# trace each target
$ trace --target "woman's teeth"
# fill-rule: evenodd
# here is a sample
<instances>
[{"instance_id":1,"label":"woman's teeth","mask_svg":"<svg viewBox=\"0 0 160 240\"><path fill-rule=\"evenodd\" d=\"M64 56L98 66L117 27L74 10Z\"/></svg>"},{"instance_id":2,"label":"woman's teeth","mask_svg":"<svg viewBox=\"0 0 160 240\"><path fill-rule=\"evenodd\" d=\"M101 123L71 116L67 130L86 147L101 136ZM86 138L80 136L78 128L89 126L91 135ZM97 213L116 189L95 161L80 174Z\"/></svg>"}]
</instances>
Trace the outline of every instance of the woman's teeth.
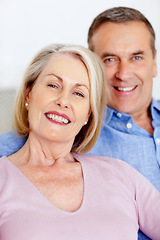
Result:
<instances>
[{"instance_id":1,"label":"woman's teeth","mask_svg":"<svg viewBox=\"0 0 160 240\"><path fill-rule=\"evenodd\" d=\"M48 118L53 120L57 122L68 124L70 121L60 116L53 114L46 114L46 115Z\"/></svg>"}]
</instances>

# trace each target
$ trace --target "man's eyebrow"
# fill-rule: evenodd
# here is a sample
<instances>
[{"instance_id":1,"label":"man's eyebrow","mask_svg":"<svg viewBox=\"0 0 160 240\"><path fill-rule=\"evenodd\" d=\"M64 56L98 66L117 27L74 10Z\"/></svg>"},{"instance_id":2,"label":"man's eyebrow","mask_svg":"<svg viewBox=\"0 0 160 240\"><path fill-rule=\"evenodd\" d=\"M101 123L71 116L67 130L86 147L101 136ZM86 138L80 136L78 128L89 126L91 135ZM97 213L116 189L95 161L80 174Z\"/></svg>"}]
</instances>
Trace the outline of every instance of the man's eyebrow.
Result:
<instances>
[{"instance_id":1,"label":"man's eyebrow","mask_svg":"<svg viewBox=\"0 0 160 240\"><path fill-rule=\"evenodd\" d=\"M106 52L102 54L101 57L102 58L104 58L110 56L116 56L116 54L109 52L111 53L108 52Z\"/></svg>"},{"instance_id":2,"label":"man's eyebrow","mask_svg":"<svg viewBox=\"0 0 160 240\"><path fill-rule=\"evenodd\" d=\"M52 75L62 82L63 82L63 78L60 78L62 77L55 75L57 74L52 73L51 74L47 74L47 76L52 76ZM81 87L86 87L89 92L89 87L88 89L87 85L79 83L76 83L75 86L79 87L83 86Z\"/></svg>"},{"instance_id":3,"label":"man's eyebrow","mask_svg":"<svg viewBox=\"0 0 160 240\"><path fill-rule=\"evenodd\" d=\"M114 53L110 52L106 52L102 54L101 57L102 59L106 57L111 57L109 56L113 57L118 56ZM144 51L143 50L140 50L136 51L130 54L133 55L135 56L136 55L143 55L144 53Z\"/></svg>"},{"instance_id":4,"label":"man's eyebrow","mask_svg":"<svg viewBox=\"0 0 160 240\"><path fill-rule=\"evenodd\" d=\"M144 51L143 50L139 50L137 51L132 53L132 55L143 55L144 53Z\"/></svg>"}]
</instances>

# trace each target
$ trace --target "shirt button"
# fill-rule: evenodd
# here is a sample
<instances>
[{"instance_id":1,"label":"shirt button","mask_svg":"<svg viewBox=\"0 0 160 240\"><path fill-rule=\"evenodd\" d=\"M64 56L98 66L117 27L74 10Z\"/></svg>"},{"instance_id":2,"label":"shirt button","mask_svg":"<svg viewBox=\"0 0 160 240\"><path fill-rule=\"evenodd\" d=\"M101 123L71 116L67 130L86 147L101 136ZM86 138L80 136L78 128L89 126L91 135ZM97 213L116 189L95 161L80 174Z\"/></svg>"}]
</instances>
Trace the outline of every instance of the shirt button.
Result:
<instances>
[{"instance_id":1,"label":"shirt button","mask_svg":"<svg viewBox=\"0 0 160 240\"><path fill-rule=\"evenodd\" d=\"M121 118L122 114L121 113L117 113L117 117Z\"/></svg>"},{"instance_id":2,"label":"shirt button","mask_svg":"<svg viewBox=\"0 0 160 240\"><path fill-rule=\"evenodd\" d=\"M160 138L157 138L156 141L157 144L160 144Z\"/></svg>"},{"instance_id":3,"label":"shirt button","mask_svg":"<svg viewBox=\"0 0 160 240\"><path fill-rule=\"evenodd\" d=\"M132 124L131 123L127 123L126 126L129 130L132 126Z\"/></svg>"}]
</instances>

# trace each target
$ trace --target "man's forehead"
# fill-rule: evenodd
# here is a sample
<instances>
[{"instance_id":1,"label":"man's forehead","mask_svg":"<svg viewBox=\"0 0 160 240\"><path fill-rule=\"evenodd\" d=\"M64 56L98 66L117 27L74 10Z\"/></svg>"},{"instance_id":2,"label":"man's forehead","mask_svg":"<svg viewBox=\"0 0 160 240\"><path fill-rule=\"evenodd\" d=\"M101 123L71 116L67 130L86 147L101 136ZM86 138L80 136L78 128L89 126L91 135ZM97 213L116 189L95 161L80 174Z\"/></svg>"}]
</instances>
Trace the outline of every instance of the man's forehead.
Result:
<instances>
[{"instance_id":1,"label":"man's forehead","mask_svg":"<svg viewBox=\"0 0 160 240\"><path fill-rule=\"evenodd\" d=\"M138 24L134 22L134 23L123 24L121 23L116 24L114 23L106 23L101 26L97 29L93 35L92 39L92 43L94 48L93 51L98 52L96 53L101 52L101 54L109 54L110 56L110 53L115 54L120 51L125 52L130 54L134 54L137 52L143 52L145 47L146 48L150 48L150 39L151 41L150 33L146 26L143 23L139 22Z\"/></svg>"}]
</instances>

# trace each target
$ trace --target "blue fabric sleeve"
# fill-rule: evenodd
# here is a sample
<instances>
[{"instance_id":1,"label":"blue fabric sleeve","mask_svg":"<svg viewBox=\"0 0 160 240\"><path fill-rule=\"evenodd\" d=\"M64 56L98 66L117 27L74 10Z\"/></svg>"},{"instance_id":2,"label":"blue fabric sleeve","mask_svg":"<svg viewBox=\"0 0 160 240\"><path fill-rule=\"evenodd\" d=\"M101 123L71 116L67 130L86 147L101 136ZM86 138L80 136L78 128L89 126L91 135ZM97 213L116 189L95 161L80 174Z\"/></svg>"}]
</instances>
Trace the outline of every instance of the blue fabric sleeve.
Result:
<instances>
[{"instance_id":1,"label":"blue fabric sleeve","mask_svg":"<svg viewBox=\"0 0 160 240\"><path fill-rule=\"evenodd\" d=\"M19 136L18 135L16 132L10 132L12 131L8 132L4 134L0 135L0 157L4 156L8 156L14 153L20 149L24 144L26 142L26 138L23 138Z\"/></svg>"}]
</instances>

